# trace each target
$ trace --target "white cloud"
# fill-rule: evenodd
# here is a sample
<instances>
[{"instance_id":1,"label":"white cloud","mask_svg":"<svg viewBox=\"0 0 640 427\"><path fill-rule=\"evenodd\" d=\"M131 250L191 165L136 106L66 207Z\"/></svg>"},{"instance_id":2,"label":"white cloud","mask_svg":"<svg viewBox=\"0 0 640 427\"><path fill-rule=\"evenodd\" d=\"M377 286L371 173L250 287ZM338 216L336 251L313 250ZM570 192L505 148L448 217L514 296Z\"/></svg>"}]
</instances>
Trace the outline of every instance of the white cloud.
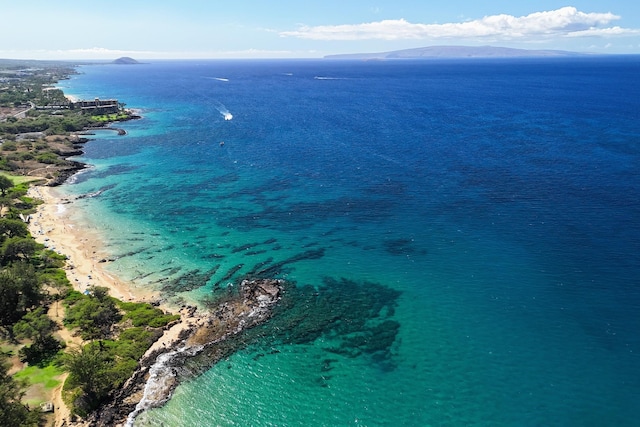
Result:
<instances>
[{"instance_id":1,"label":"white cloud","mask_svg":"<svg viewBox=\"0 0 640 427\"><path fill-rule=\"evenodd\" d=\"M73 60L96 59L113 59L124 56L143 57L153 56L154 52L148 51L142 51L120 50L94 47L92 48L63 49L49 50L40 49L34 50L0 50L0 57L5 57L19 59L37 59L60 60Z\"/></svg>"},{"instance_id":2,"label":"white cloud","mask_svg":"<svg viewBox=\"0 0 640 427\"><path fill-rule=\"evenodd\" d=\"M610 36L631 35L635 35L640 34L640 30L628 29L623 28L616 26L615 27L605 28L591 28L581 31L577 31L567 34L568 37L606 37Z\"/></svg>"},{"instance_id":3,"label":"white cloud","mask_svg":"<svg viewBox=\"0 0 640 427\"><path fill-rule=\"evenodd\" d=\"M91 48L82 48L56 51L59 53L76 58L107 58L115 56L125 56L144 55L154 53L150 51L139 51L125 50L111 49L96 47Z\"/></svg>"},{"instance_id":4,"label":"white cloud","mask_svg":"<svg viewBox=\"0 0 640 427\"><path fill-rule=\"evenodd\" d=\"M128 56L138 59L195 59L218 58L240 59L245 58L296 58L317 57L318 53L311 50L304 51L247 49L241 50L225 50L175 51L159 51L123 50L94 47L92 48L82 48L63 50L34 50L28 51L0 50L0 58L55 60L109 60L124 56Z\"/></svg>"},{"instance_id":5,"label":"white cloud","mask_svg":"<svg viewBox=\"0 0 640 427\"><path fill-rule=\"evenodd\" d=\"M394 40L451 38L487 38L520 39L555 36L605 36L631 34L638 31L618 27L602 28L621 18L611 12L603 13L584 13L573 7L564 7L557 10L538 12L518 17L504 14L488 16L479 19L456 23L432 24L414 24L403 19L378 21L369 23L319 26L302 26L296 30L280 32L280 36L317 40L365 40L369 39Z\"/></svg>"}]
</instances>

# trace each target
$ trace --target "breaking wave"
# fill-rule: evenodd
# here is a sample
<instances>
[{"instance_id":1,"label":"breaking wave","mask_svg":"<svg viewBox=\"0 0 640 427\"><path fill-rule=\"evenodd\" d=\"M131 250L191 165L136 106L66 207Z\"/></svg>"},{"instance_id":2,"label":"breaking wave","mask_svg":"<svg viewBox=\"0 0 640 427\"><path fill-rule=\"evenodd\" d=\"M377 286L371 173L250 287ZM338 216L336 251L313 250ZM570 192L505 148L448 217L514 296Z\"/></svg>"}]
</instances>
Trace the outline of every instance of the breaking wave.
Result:
<instances>
[{"instance_id":1,"label":"breaking wave","mask_svg":"<svg viewBox=\"0 0 640 427\"><path fill-rule=\"evenodd\" d=\"M204 346L185 346L161 355L151 367L149 371L149 377L145 385L142 399L137 404L135 410L128 415L125 427L133 427L135 418L141 413L148 409L155 408L161 406L170 399L173 390L178 380L178 369L174 361L179 358L192 357L203 350Z\"/></svg>"}]
</instances>

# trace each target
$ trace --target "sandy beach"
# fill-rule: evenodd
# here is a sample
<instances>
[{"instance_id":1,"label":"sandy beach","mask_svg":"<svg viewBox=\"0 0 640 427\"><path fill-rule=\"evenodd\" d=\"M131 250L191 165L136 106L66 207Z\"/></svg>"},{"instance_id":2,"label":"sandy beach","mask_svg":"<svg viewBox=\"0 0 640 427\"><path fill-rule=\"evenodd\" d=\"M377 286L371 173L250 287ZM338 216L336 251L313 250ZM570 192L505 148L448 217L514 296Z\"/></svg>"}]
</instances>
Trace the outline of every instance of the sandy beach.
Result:
<instances>
[{"instance_id":1,"label":"sandy beach","mask_svg":"<svg viewBox=\"0 0 640 427\"><path fill-rule=\"evenodd\" d=\"M58 253L63 254L68 258L65 269L68 278L75 290L83 292L92 286L100 286L108 288L111 295L121 300L142 302L161 301L160 295L156 292L140 289L119 279L105 270L106 254L101 252L101 242L97 232L77 227L71 218L74 201L60 197L54 187L34 186L29 189L29 196L43 201L29 223L30 232L36 240ZM143 359L153 354L157 355L167 351L180 343L185 332L202 325L205 317L195 314L195 307L187 307L180 310L181 319L170 326L146 353ZM70 425L84 425L81 423L71 423L69 410L64 405L61 398L61 387L57 387L52 398L56 408L55 426ZM175 307L160 306L167 311L177 312Z\"/></svg>"},{"instance_id":2,"label":"sandy beach","mask_svg":"<svg viewBox=\"0 0 640 427\"><path fill-rule=\"evenodd\" d=\"M104 270L106 255L100 251L101 245L98 233L85 229L80 229L70 218L70 211L74 208L72 200L60 198L53 187L35 186L29 189L29 196L45 201L30 221L29 228L33 237L40 243L60 254L64 254L68 259L65 269L73 288L81 292L92 286L102 286L108 288L112 296L125 301L150 301L160 299L157 294L150 291L138 289L123 282L118 278Z\"/></svg>"}]
</instances>

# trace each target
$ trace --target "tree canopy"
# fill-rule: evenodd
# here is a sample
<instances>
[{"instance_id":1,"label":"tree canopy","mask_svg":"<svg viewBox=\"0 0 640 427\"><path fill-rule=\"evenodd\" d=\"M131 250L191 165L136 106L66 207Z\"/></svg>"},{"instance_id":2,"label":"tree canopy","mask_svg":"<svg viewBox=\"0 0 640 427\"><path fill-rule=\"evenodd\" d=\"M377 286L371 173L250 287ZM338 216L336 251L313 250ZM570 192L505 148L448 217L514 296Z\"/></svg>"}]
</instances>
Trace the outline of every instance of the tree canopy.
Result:
<instances>
[{"instance_id":1,"label":"tree canopy","mask_svg":"<svg viewBox=\"0 0 640 427\"><path fill-rule=\"evenodd\" d=\"M4 218L0 218L0 242L6 238L21 237L23 238L28 236L28 230L27 226L24 222L20 220Z\"/></svg>"},{"instance_id":2,"label":"tree canopy","mask_svg":"<svg viewBox=\"0 0 640 427\"><path fill-rule=\"evenodd\" d=\"M4 355L0 354L0 425L4 426L21 427L35 427L40 425L41 415L39 411L32 411L20 401L24 395L24 388L22 384L8 375L8 364Z\"/></svg>"},{"instance_id":3,"label":"tree canopy","mask_svg":"<svg viewBox=\"0 0 640 427\"><path fill-rule=\"evenodd\" d=\"M6 196L6 191L14 186L14 184L12 180L6 176L1 174L0 175L0 192L2 196Z\"/></svg>"},{"instance_id":4,"label":"tree canopy","mask_svg":"<svg viewBox=\"0 0 640 427\"><path fill-rule=\"evenodd\" d=\"M122 316L115 303L115 300L109 296L107 288L101 287L94 287L90 289L89 295L81 297L76 301L68 306L64 323L71 328L78 327L80 336L85 340L98 339L103 339L110 336L110 332L113 325L120 320Z\"/></svg>"},{"instance_id":5,"label":"tree canopy","mask_svg":"<svg viewBox=\"0 0 640 427\"><path fill-rule=\"evenodd\" d=\"M24 262L18 262L0 271L0 326L10 335L12 335L12 326L26 314L28 310L37 306L42 298L40 286L34 267Z\"/></svg>"},{"instance_id":6,"label":"tree canopy","mask_svg":"<svg viewBox=\"0 0 640 427\"><path fill-rule=\"evenodd\" d=\"M48 316L46 311L43 306L38 308L25 314L13 327L14 336L17 338L28 339L32 340L32 344L24 346L19 352L22 361L26 361L30 364L36 364L40 365L50 360L62 348L62 344L53 337L53 333L59 326Z\"/></svg>"},{"instance_id":7,"label":"tree canopy","mask_svg":"<svg viewBox=\"0 0 640 427\"><path fill-rule=\"evenodd\" d=\"M6 239L3 243L2 248L3 262L6 264L14 261L27 260L35 254L40 245L31 237L13 237Z\"/></svg>"},{"instance_id":8,"label":"tree canopy","mask_svg":"<svg viewBox=\"0 0 640 427\"><path fill-rule=\"evenodd\" d=\"M81 398L82 402L74 402L77 409L81 409L84 412L88 412L96 408L100 403L108 394L111 389L110 372L108 368L108 354L102 351L98 345L86 345L84 347L69 349L63 358L64 364L70 375L68 382L65 387L79 386L84 394Z\"/></svg>"}]
</instances>

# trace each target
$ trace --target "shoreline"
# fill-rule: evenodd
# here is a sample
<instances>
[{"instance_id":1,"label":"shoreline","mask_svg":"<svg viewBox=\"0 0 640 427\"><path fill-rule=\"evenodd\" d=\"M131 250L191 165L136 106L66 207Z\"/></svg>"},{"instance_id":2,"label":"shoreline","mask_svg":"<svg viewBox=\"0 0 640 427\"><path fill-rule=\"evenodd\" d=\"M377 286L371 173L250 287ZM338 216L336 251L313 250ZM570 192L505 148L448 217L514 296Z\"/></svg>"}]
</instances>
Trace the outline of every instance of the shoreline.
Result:
<instances>
[{"instance_id":1,"label":"shoreline","mask_svg":"<svg viewBox=\"0 0 640 427\"><path fill-rule=\"evenodd\" d=\"M29 188L29 196L43 201L29 223L29 231L36 241L67 257L65 272L74 289L83 292L93 285L108 288L110 295L123 301L147 302L153 303L168 313L179 314L180 318L165 327L162 334L149 348L138 362L138 368L122 387L114 391L113 399L85 419L77 421L63 402L61 386L56 389L52 400L58 405L55 409L55 427L68 426L132 426L136 416L148 409L163 406L171 397L174 390L180 383L179 369L184 361L199 354L211 346L234 346L225 341L270 318L272 309L282 297L283 282L275 279L244 280L240 285L237 297L222 303L210 313L198 310L195 306L186 305L181 307L170 306L158 291L141 289L114 276L105 269L108 257L100 251L101 237L97 231L78 227L71 218L74 207L74 200L62 197L54 187L36 185Z\"/></svg>"},{"instance_id":2,"label":"shoreline","mask_svg":"<svg viewBox=\"0 0 640 427\"><path fill-rule=\"evenodd\" d=\"M109 295L124 301L148 302L157 298L157 294L140 290L126 284L118 278L107 272L100 261L104 258L100 252L100 239L97 232L78 228L70 218L71 213L69 208L73 209L73 202L60 196L54 187L43 185L31 185L27 196L42 200L28 225L29 231L35 240L58 253L67 256L64 268L65 273L74 290L84 292L91 286L101 286L109 289ZM55 406L53 427L89 425L84 422L74 422L70 408L64 403L62 390L66 374L60 386L53 391L52 400ZM152 348L157 344L164 347L174 345L177 338L187 326L182 317L153 344Z\"/></svg>"},{"instance_id":3,"label":"shoreline","mask_svg":"<svg viewBox=\"0 0 640 427\"><path fill-rule=\"evenodd\" d=\"M137 369L123 385L111 392L110 399L84 418L76 417L63 400L63 388L67 373L62 377L60 386L54 389L50 400L54 403L53 427L92 426L132 426L136 417L147 410L163 406L170 398L181 381L194 373L180 374L184 362L210 348L216 348L216 356L205 358L210 365L217 363L223 355L235 351L238 340L234 339L244 331L270 319L273 308L281 298L284 290L284 282L277 279L245 279L237 286L237 294L214 307L201 310L192 305L173 306L158 290L143 289L112 274L106 267L110 262L110 256L104 250L104 239L99 230L89 223L84 223L85 216L75 203L86 195L66 197L56 188L89 165L75 161L70 168L60 173L59 177L29 187L27 195L42 202L27 222L29 232L35 241L67 258L63 269L73 289L83 293L96 286L108 289L109 295L122 301L150 303L167 313L178 314L179 318L163 328L162 333L138 361ZM111 128L109 123L102 126L84 128L82 132L76 133L77 143L88 142L84 138L96 130L110 130L122 135L128 134L123 128ZM67 336L66 343L83 345L61 325ZM142 118L139 114L130 112L128 120ZM64 95L72 102L77 99L72 95ZM58 154L64 158L77 152Z\"/></svg>"},{"instance_id":4,"label":"shoreline","mask_svg":"<svg viewBox=\"0 0 640 427\"><path fill-rule=\"evenodd\" d=\"M74 209L73 200L62 198L54 188L45 186L30 186L28 195L43 201L29 223L29 230L36 241L57 252L65 255L68 259L64 268L68 278L75 290L83 292L90 286L102 286L109 289L110 295L124 301L141 301L145 302L156 301L160 298L158 292L143 290L127 284L105 270L107 256L100 251L101 241L99 234L94 231L78 228L70 217L70 210Z\"/></svg>"},{"instance_id":5,"label":"shoreline","mask_svg":"<svg viewBox=\"0 0 640 427\"><path fill-rule=\"evenodd\" d=\"M85 418L79 419L64 402L62 391L67 372L60 377L61 384L47 397L54 403L54 418L47 420L47 425L61 426L129 425L138 414L149 408L161 406L168 401L180 379L175 377L162 387L152 386L153 391L148 393L149 383L153 384L155 371L163 373L163 383L191 353L198 354L198 350L244 330L244 324L252 325L271 316L270 308L279 298L279 291L265 298L271 302L265 306L263 295L253 294L248 299L246 291L242 295L244 301L234 303L243 310L228 309L229 317L214 319L210 313L198 312L196 307L188 305L178 307L162 297L160 291L138 287L132 282L124 281L106 268L111 259L104 249L105 240L99 229L89 222L85 222L86 216L75 202L85 196L65 197L58 187L89 165L71 160L69 165L28 187L27 196L43 201L26 222L29 233L34 240L49 249L66 257L63 269L72 289L85 294L91 287L102 287L107 289L110 296L122 301L149 303L171 314L178 314L179 318L164 327L160 336L138 361L138 367L123 387L113 390L109 400ZM65 138L73 144L73 149L62 148L54 153L64 159L82 152L81 145L89 140L85 136L99 130L115 131L119 135L127 135L126 129L112 127L113 121L86 128L68 137L57 135L52 137ZM58 316L56 311L56 322L62 327L58 334L67 345L84 345L83 341L74 335L61 324L64 315ZM126 110L128 117L115 122L142 118L140 113ZM211 332L212 325L217 323L216 330L222 330L226 336L219 336ZM77 96L66 94L66 99L71 102L79 101ZM28 173L44 170L51 172L48 166L32 170ZM247 313L256 319L245 320ZM170 371L162 370L167 366L171 366ZM265 288L270 287L260 281Z\"/></svg>"}]
</instances>

